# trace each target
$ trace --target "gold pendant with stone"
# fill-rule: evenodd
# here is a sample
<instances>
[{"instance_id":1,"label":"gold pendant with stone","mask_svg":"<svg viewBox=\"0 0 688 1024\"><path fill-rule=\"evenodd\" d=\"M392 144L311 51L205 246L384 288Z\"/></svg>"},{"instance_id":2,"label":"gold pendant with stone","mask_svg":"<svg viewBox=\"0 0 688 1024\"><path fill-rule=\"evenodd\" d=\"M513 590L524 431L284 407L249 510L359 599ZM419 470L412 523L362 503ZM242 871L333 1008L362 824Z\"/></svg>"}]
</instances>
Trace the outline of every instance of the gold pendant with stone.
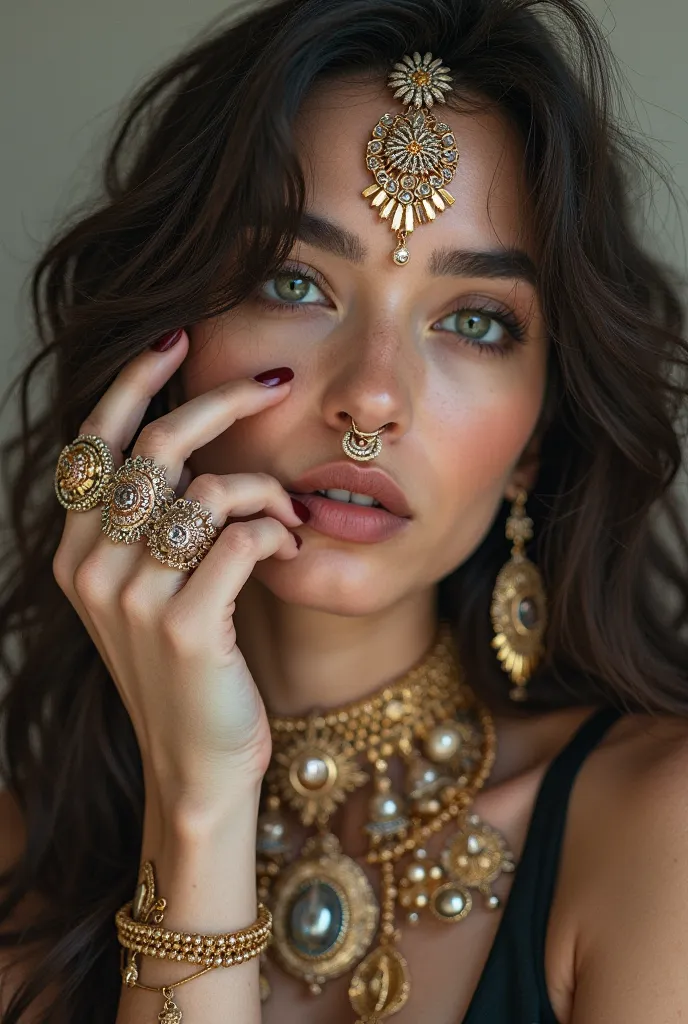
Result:
<instances>
[{"instance_id":1,"label":"gold pendant with stone","mask_svg":"<svg viewBox=\"0 0 688 1024\"><path fill-rule=\"evenodd\" d=\"M316 823L324 825L337 808L346 798L347 793L369 782L369 775L358 766L354 749L339 746L332 735L332 730L325 725L319 726L316 719L311 719L305 733L295 737L286 749L275 753L273 765L267 775L270 788L277 791L283 801L297 813L303 825L308 827Z\"/></svg>"},{"instance_id":2,"label":"gold pendant with stone","mask_svg":"<svg viewBox=\"0 0 688 1024\"><path fill-rule=\"evenodd\" d=\"M467 817L465 826L451 837L442 855L442 863L449 878L460 887L477 888L485 897L486 906L490 909L498 909L501 905L500 898L491 892L491 885L502 872L513 872L516 867L512 853L508 850L503 836L495 829L481 821L478 815L473 814ZM454 892L450 893L451 883L434 893L433 907L437 916L452 920L449 909L453 901L458 910L458 897ZM457 889L458 894L469 895L462 889Z\"/></svg>"},{"instance_id":3,"label":"gold pendant with stone","mask_svg":"<svg viewBox=\"0 0 688 1024\"><path fill-rule=\"evenodd\" d=\"M366 150L366 165L376 181L361 192L396 234L398 244L393 253L394 262L401 266L410 260L405 238L419 225L431 222L456 200L446 189L455 174L459 158L455 137L449 125L434 117L429 111L434 102L445 103L444 93L452 89L450 72L438 58L433 60L432 53L414 53L412 57L406 54L389 75L388 85L409 108L402 114L385 113L374 128Z\"/></svg>"},{"instance_id":4,"label":"gold pendant with stone","mask_svg":"<svg viewBox=\"0 0 688 1024\"><path fill-rule=\"evenodd\" d=\"M379 919L379 907L373 890L364 871L354 860L342 854L339 842L333 834L311 837L304 846L300 858L282 872L275 886L273 897L273 942L271 949L281 966L290 974L306 982L314 994L318 993L324 983L349 971L366 953L376 932Z\"/></svg>"}]
</instances>

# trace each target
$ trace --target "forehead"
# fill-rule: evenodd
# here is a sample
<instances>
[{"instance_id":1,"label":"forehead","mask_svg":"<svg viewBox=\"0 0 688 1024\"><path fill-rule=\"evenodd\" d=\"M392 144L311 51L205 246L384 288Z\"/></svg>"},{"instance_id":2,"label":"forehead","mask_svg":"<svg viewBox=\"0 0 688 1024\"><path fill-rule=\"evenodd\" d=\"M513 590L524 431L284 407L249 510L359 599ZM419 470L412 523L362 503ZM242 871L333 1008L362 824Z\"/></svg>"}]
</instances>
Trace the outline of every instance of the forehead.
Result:
<instances>
[{"instance_id":1,"label":"forehead","mask_svg":"<svg viewBox=\"0 0 688 1024\"><path fill-rule=\"evenodd\" d=\"M303 105L296 123L297 142L308 189L307 209L334 221L360 236L370 249L372 258L382 257L387 263L395 235L360 193L374 180L365 164L366 148L373 127L384 112L399 113L404 109L387 88L382 75L380 82L337 79L317 84ZM436 247L471 248L519 247L530 252L522 144L515 126L496 109L456 113L449 103L432 108L450 127L456 137L459 161L454 180L447 186L456 201L429 225L422 225L411 238L414 255L423 257Z\"/></svg>"}]
</instances>

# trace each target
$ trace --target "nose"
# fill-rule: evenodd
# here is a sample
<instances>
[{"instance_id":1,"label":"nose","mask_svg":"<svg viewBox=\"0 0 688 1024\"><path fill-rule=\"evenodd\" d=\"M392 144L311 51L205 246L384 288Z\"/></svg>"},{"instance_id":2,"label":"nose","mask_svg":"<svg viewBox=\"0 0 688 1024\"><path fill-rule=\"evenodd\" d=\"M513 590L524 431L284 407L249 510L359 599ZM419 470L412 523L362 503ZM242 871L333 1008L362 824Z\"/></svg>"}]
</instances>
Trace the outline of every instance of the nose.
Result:
<instances>
[{"instance_id":1,"label":"nose","mask_svg":"<svg viewBox=\"0 0 688 1024\"><path fill-rule=\"evenodd\" d=\"M323 412L326 423L338 432L351 428L353 420L359 433L371 433L384 427L384 437L387 442L400 439L408 430L412 421L413 393L418 385L420 370L412 354L413 347L396 321L390 318L384 322L378 322L355 337L342 338L336 350L323 398Z\"/></svg>"}]
</instances>

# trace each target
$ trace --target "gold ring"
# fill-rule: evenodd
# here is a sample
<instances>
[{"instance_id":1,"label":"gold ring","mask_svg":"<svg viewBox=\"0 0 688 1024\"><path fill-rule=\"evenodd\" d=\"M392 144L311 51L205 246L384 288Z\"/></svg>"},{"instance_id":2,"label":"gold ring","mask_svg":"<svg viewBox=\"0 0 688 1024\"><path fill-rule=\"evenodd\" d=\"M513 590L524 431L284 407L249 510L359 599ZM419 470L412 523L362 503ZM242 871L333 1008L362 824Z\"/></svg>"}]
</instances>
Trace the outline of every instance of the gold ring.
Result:
<instances>
[{"instance_id":1,"label":"gold ring","mask_svg":"<svg viewBox=\"0 0 688 1024\"><path fill-rule=\"evenodd\" d=\"M157 465L151 458L136 456L127 459L116 472L109 486L102 512L102 530L114 542L133 543L148 535L150 529L176 498L175 491L167 486L165 470Z\"/></svg>"},{"instance_id":2,"label":"gold ring","mask_svg":"<svg viewBox=\"0 0 688 1024\"><path fill-rule=\"evenodd\" d=\"M59 502L65 509L73 511L87 511L100 503L115 471L114 459L108 445L96 435L80 434L75 440L64 447L59 455L54 480L55 492Z\"/></svg>"},{"instance_id":3,"label":"gold ring","mask_svg":"<svg viewBox=\"0 0 688 1024\"><path fill-rule=\"evenodd\" d=\"M172 568L184 571L192 570L197 567L210 549L218 533L217 528L213 525L211 512L204 509L198 501L179 497L157 520L148 537L148 544L152 555L162 563Z\"/></svg>"}]
</instances>

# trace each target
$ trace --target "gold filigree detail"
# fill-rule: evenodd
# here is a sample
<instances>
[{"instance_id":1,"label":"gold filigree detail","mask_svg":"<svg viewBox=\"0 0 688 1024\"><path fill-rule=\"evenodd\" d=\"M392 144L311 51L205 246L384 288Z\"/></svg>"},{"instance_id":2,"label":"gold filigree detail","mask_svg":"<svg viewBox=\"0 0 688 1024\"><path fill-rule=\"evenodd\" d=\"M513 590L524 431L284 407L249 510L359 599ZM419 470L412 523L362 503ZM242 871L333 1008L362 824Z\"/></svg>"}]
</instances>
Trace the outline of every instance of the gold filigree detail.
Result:
<instances>
[{"instance_id":1,"label":"gold filigree detail","mask_svg":"<svg viewBox=\"0 0 688 1024\"><path fill-rule=\"evenodd\" d=\"M218 531L213 524L211 512L203 508L198 501L179 497L160 517L150 531L148 543L152 555L162 563L176 569L187 571L195 569L210 549Z\"/></svg>"},{"instance_id":2,"label":"gold filigree detail","mask_svg":"<svg viewBox=\"0 0 688 1024\"><path fill-rule=\"evenodd\" d=\"M405 55L400 62L394 64L393 69L388 78L389 87L394 90L394 97L399 98L402 103L409 104L417 108L425 107L430 108L434 102L446 103L444 93L451 91L452 85L450 69L442 65L441 58L433 59L432 54L428 52L423 57L416 51L413 56Z\"/></svg>"},{"instance_id":3,"label":"gold filigree detail","mask_svg":"<svg viewBox=\"0 0 688 1024\"><path fill-rule=\"evenodd\" d=\"M135 543L148 534L159 518L172 504L176 497L174 490L167 486L165 470L149 458L138 456L128 459L117 471L108 487L102 512L102 531L117 543Z\"/></svg>"},{"instance_id":4,"label":"gold filigree detail","mask_svg":"<svg viewBox=\"0 0 688 1024\"><path fill-rule=\"evenodd\" d=\"M408 965L404 957L395 949L389 946L380 946L365 958L355 970L349 989L349 998L353 1008L361 1019L356 1024L373 1024L399 1011L407 1002L410 992Z\"/></svg>"},{"instance_id":5,"label":"gold filigree detail","mask_svg":"<svg viewBox=\"0 0 688 1024\"><path fill-rule=\"evenodd\" d=\"M491 883L497 879L502 872L514 872L515 866L512 853L507 849L505 841L499 832L481 821L477 815L470 815L467 819L466 825L452 837L442 856L443 865L450 878L466 886L479 889L489 895Z\"/></svg>"},{"instance_id":6,"label":"gold filigree detail","mask_svg":"<svg viewBox=\"0 0 688 1024\"><path fill-rule=\"evenodd\" d=\"M73 511L86 511L96 506L102 500L115 471L114 461L108 445L96 435L79 435L74 441L63 448L58 458L54 482L56 496L63 507Z\"/></svg>"},{"instance_id":7,"label":"gold filigree detail","mask_svg":"<svg viewBox=\"0 0 688 1024\"><path fill-rule=\"evenodd\" d=\"M351 746L335 744L332 729L327 726L320 728L312 721L305 736L296 737L286 749L275 753L274 762L268 774L268 785L279 793L281 797L298 815L303 825L309 826L317 822L324 824L346 798L346 794L370 781L368 774L359 768L355 760L355 752Z\"/></svg>"},{"instance_id":8,"label":"gold filigree detail","mask_svg":"<svg viewBox=\"0 0 688 1024\"><path fill-rule=\"evenodd\" d=\"M396 234L398 243L392 255L397 265L405 265L410 258L405 238L418 226L432 221L456 200L446 188L454 177L459 159L455 137L448 124L438 120L430 111L434 101L445 102L444 93L452 88L449 69L442 67L439 59L433 60L429 53L422 58L416 52L413 57L405 56L390 76L389 83L396 97L409 105L406 112L397 114L385 113L374 127L366 149L366 166L376 180L361 193Z\"/></svg>"}]
</instances>

